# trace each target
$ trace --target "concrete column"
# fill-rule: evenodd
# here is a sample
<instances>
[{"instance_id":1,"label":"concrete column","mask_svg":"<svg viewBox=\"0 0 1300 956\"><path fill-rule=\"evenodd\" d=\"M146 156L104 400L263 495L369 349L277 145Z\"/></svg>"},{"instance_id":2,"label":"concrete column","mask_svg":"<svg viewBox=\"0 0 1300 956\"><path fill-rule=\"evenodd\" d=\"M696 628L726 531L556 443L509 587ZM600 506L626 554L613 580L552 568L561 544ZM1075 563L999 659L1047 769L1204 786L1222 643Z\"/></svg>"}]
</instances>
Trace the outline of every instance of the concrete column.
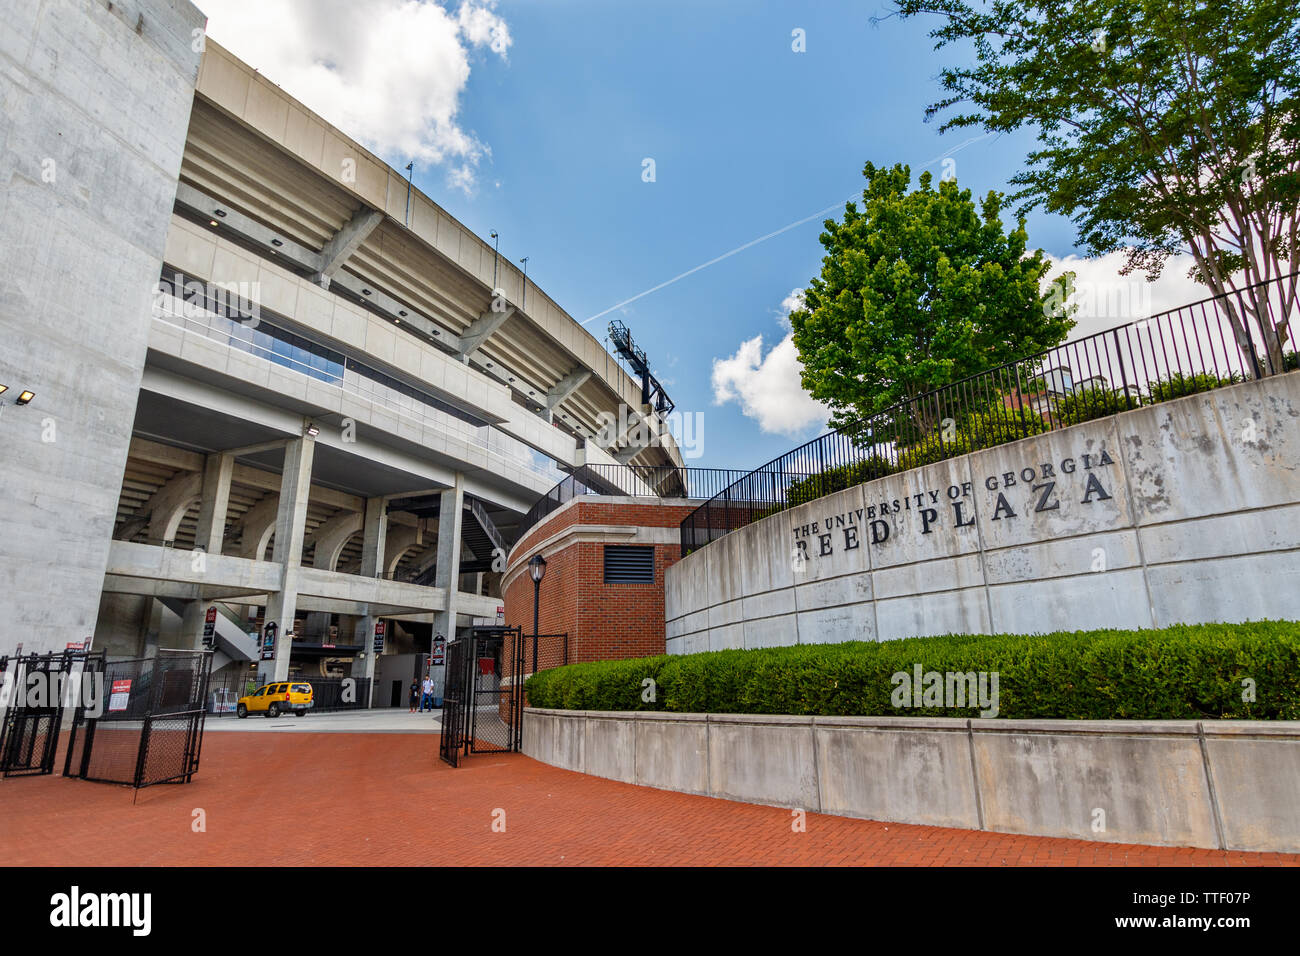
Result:
<instances>
[{"instance_id":1,"label":"concrete column","mask_svg":"<svg viewBox=\"0 0 1300 956\"><path fill-rule=\"evenodd\" d=\"M275 528L273 560L281 566L281 588L267 597L266 622L277 622L279 629L274 662L259 661L259 681L284 681L288 677L289 659L292 643L291 632L296 611L297 592L314 453L314 440L307 435L288 443L286 448Z\"/></svg>"},{"instance_id":2,"label":"concrete column","mask_svg":"<svg viewBox=\"0 0 1300 956\"><path fill-rule=\"evenodd\" d=\"M234 456L226 454L207 455L202 481L201 499L196 531L195 547L203 548L210 554L220 555L224 546L224 529L226 521L234 462Z\"/></svg>"},{"instance_id":3,"label":"concrete column","mask_svg":"<svg viewBox=\"0 0 1300 956\"><path fill-rule=\"evenodd\" d=\"M387 525L386 497L374 497L366 501L363 529L363 543L361 561L362 576L375 577L381 572L386 547Z\"/></svg>"},{"instance_id":4,"label":"concrete column","mask_svg":"<svg viewBox=\"0 0 1300 956\"><path fill-rule=\"evenodd\" d=\"M362 576L377 577L385 570L384 563L387 539L387 499L381 496L367 499L362 527L363 537L361 564ZM361 644L365 657L353 661L353 677L370 679L370 689L366 704L367 708L371 706L373 699L373 682L376 666L375 654L373 650L374 628L378 618L367 614L356 618L353 633L354 643Z\"/></svg>"},{"instance_id":5,"label":"concrete column","mask_svg":"<svg viewBox=\"0 0 1300 956\"><path fill-rule=\"evenodd\" d=\"M165 607L162 602L156 598L151 598L148 603L147 617L144 637L142 658L153 658L157 656L160 643L162 624Z\"/></svg>"},{"instance_id":6,"label":"concrete column","mask_svg":"<svg viewBox=\"0 0 1300 956\"><path fill-rule=\"evenodd\" d=\"M329 630L332 613L325 611L312 611L305 614L304 632L309 635L318 635L322 643L329 642Z\"/></svg>"},{"instance_id":7,"label":"concrete column","mask_svg":"<svg viewBox=\"0 0 1300 956\"><path fill-rule=\"evenodd\" d=\"M191 648L195 650L204 650L203 635L206 622L206 616L208 609L215 606L215 602L203 600L192 600L186 602L182 616L182 638L178 645L183 648Z\"/></svg>"},{"instance_id":8,"label":"concrete column","mask_svg":"<svg viewBox=\"0 0 1300 956\"><path fill-rule=\"evenodd\" d=\"M373 680L376 669L376 656L374 652L374 633L375 625L379 618L365 614L354 619L353 643L361 645L365 656L354 660L351 675L359 680L366 679L370 681L365 707L369 708L373 701Z\"/></svg>"},{"instance_id":9,"label":"concrete column","mask_svg":"<svg viewBox=\"0 0 1300 956\"><path fill-rule=\"evenodd\" d=\"M441 493L437 547L436 586L444 588L446 593L446 609L436 613L434 620L434 635L441 633L450 641L454 640L456 631L456 608L459 589L459 570L461 551L461 533L463 517L463 475L458 472L455 477L455 485Z\"/></svg>"}]
</instances>

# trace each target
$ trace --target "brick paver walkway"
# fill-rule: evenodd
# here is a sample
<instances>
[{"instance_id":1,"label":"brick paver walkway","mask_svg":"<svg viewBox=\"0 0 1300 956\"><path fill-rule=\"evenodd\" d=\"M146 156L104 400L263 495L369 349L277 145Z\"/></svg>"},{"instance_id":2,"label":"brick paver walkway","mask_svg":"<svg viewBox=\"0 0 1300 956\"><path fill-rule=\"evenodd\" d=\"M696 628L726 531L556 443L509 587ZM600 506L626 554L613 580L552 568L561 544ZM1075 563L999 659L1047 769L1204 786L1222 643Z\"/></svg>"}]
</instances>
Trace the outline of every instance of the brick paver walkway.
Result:
<instances>
[{"instance_id":1,"label":"brick paver walkway","mask_svg":"<svg viewBox=\"0 0 1300 956\"><path fill-rule=\"evenodd\" d=\"M437 736L425 734L267 734L226 732L205 737L202 769L191 785L153 787L141 791L134 806L131 789L54 777L0 780L0 857L8 865L412 865L429 864L816 865L1300 865L1300 856L1121 845L864 821L808 813L806 833L791 832L792 811L643 788L560 770L519 755L476 755L455 771L437 759ZM205 811L206 832L192 832L195 808ZM492 830L494 811L504 811L505 833Z\"/></svg>"}]
</instances>

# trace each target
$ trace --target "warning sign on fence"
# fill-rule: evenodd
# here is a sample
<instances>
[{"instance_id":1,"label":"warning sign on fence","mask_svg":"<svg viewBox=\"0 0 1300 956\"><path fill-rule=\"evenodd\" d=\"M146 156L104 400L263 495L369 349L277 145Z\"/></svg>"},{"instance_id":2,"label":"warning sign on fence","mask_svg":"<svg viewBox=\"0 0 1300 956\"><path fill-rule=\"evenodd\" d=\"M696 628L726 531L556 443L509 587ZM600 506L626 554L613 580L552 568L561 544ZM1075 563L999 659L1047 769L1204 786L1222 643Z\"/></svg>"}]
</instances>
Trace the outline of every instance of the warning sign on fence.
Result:
<instances>
[{"instance_id":1,"label":"warning sign on fence","mask_svg":"<svg viewBox=\"0 0 1300 956\"><path fill-rule=\"evenodd\" d=\"M132 681L127 679L113 681L111 689L108 711L122 711L127 709Z\"/></svg>"}]
</instances>

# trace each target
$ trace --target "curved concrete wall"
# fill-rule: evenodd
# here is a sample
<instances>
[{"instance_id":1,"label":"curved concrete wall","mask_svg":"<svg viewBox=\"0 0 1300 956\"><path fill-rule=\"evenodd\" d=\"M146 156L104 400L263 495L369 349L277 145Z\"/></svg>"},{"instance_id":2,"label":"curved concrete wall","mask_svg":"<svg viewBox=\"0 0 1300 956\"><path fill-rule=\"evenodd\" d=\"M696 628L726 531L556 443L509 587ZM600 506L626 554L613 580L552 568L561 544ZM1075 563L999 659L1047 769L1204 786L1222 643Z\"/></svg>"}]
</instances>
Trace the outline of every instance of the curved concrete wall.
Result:
<instances>
[{"instance_id":1,"label":"curved concrete wall","mask_svg":"<svg viewBox=\"0 0 1300 956\"><path fill-rule=\"evenodd\" d=\"M577 711L527 709L523 727L523 750L531 757L562 768L655 788L876 820L1113 842L1283 852L1300 852L1300 721L1054 721L944 718L816 717Z\"/></svg>"},{"instance_id":2,"label":"curved concrete wall","mask_svg":"<svg viewBox=\"0 0 1300 956\"><path fill-rule=\"evenodd\" d=\"M1015 633L1300 617L1300 373L1290 373L1131 411L872 481L751 524L682 558L666 575L667 646L670 653L952 633Z\"/></svg>"}]
</instances>

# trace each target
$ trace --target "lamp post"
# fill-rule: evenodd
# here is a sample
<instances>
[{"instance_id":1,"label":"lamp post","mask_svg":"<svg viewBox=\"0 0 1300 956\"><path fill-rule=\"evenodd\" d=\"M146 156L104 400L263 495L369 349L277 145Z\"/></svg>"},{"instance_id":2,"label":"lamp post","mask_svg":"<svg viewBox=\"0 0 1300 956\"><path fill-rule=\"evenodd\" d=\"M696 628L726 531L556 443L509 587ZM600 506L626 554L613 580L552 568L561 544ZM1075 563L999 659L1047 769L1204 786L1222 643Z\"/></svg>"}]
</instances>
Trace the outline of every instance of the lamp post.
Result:
<instances>
[{"instance_id":1,"label":"lamp post","mask_svg":"<svg viewBox=\"0 0 1300 956\"><path fill-rule=\"evenodd\" d=\"M546 562L540 553L534 555L529 562L529 573L534 585L534 622L533 645L533 673L537 673L538 657L539 606L540 585L546 571Z\"/></svg>"}]
</instances>

